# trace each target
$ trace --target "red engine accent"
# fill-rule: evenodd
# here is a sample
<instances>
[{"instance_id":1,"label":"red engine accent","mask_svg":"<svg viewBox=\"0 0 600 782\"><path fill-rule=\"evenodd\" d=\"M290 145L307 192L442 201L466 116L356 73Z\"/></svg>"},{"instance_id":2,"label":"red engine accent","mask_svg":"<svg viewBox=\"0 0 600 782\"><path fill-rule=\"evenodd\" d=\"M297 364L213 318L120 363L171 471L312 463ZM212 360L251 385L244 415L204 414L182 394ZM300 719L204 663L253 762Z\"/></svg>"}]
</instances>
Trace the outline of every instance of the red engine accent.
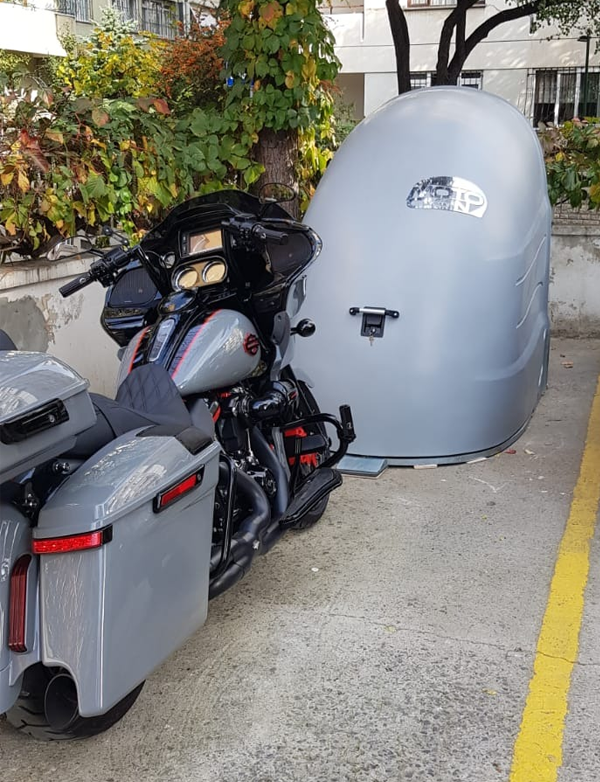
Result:
<instances>
[{"instance_id":1,"label":"red engine accent","mask_svg":"<svg viewBox=\"0 0 600 782\"><path fill-rule=\"evenodd\" d=\"M27 554L20 557L16 562L13 568L10 579L9 616L8 627L8 647L12 652L22 653L27 651L26 640L26 618L27 596L27 584L28 572L31 561L31 555Z\"/></svg>"},{"instance_id":2,"label":"red engine accent","mask_svg":"<svg viewBox=\"0 0 600 782\"><path fill-rule=\"evenodd\" d=\"M318 457L316 453L300 454L300 463L303 465L307 465L312 467L315 469L319 466L318 461ZM287 438L298 437L302 438L307 437L307 434L303 427L298 427L293 429L289 429L284 432L284 436ZM288 457L288 462L291 467L295 464L295 457Z\"/></svg>"},{"instance_id":3,"label":"red engine accent","mask_svg":"<svg viewBox=\"0 0 600 782\"><path fill-rule=\"evenodd\" d=\"M287 438L294 437L306 437L307 434L303 427L298 427L294 429L289 429L284 432L284 436Z\"/></svg>"},{"instance_id":4,"label":"red engine accent","mask_svg":"<svg viewBox=\"0 0 600 782\"><path fill-rule=\"evenodd\" d=\"M245 337L243 345L245 352L252 356L256 355L259 350L260 344L257 336L249 332Z\"/></svg>"},{"instance_id":5,"label":"red engine accent","mask_svg":"<svg viewBox=\"0 0 600 782\"><path fill-rule=\"evenodd\" d=\"M129 364L128 373L132 371L135 361L137 357L140 346L150 327L146 327L141 332L137 342Z\"/></svg>"}]
</instances>

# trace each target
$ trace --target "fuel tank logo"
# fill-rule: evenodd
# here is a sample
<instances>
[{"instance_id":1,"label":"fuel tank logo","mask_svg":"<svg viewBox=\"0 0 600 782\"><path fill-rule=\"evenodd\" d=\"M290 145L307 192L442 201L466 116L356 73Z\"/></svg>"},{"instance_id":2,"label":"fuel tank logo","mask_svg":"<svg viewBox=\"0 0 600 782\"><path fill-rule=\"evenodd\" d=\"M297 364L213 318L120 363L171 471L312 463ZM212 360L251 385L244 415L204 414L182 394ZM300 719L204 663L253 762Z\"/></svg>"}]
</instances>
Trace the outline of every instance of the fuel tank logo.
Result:
<instances>
[{"instance_id":1,"label":"fuel tank logo","mask_svg":"<svg viewBox=\"0 0 600 782\"><path fill-rule=\"evenodd\" d=\"M488 203L486 196L478 186L467 180L457 177L440 176L421 180L414 185L407 198L407 207L415 209L427 209L452 211L469 215L480 218L486 213Z\"/></svg>"},{"instance_id":2,"label":"fuel tank logo","mask_svg":"<svg viewBox=\"0 0 600 782\"><path fill-rule=\"evenodd\" d=\"M258 353L259 349L259 342L257 336L251 333L247 333L245 337L243 345L245 352L252 356L254 356Z\"/></svg>"}]
</instances>

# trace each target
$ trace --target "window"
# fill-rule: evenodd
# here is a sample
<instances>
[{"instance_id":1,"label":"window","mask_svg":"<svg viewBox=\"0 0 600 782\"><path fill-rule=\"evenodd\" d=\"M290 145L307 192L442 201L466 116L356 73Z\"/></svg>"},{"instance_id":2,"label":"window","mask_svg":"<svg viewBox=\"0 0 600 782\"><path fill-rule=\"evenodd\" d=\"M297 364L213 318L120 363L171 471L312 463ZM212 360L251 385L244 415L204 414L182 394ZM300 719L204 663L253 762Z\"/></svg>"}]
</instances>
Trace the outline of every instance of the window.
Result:
<instances>
[{"instance_id":1,"label":"window","mask_svg":"<svg viewBox=\"0 0 600 782\"><path fill-rule=\"evenodd\" d=\"M600 72L589 72L587 75L587 95L585 86L586 78L582 72L581 80L579 108L579 116L591 116L596 117L600 116ZM584 105L584 99L586 99L586 103Z\"/></svg>"},{"instance_id":2,"label":"window","mask_svg":"<svg viewBox=\"0 0 600 782\"><path fill-rule=\"evenodd\" d=\"M534 72L533 108L532 119L535 127L541 122L545 123L560 124L576 116L598 116L600 112L600 68L591 68L587 75L587 91L586 87L586 75L580 67L566 70L552 69L538 70Z\"/></svg>"},{"instance_id":3,"label":"window","mask_svg":"<svg viewBox=\"0 0 600 782\"><path fill-rule=\"evenodd\" d=\"M482 71L465 71L460 74L458 82L459 86L469 87L477 89L482 89ZM433 72L412 72L410 75L411 85L411 89L417 89L432 86L434 74Z\"/></svg>"},{"instance_id":4,"label":"window","mask_svg":"<svg viewBox=\"0 0 600 782\"><path fill-rule=\"evenodd\" d=\"M461 73L459 80L459 85L465 87L469 87L477 89L482 89L482 72L478 71L466 71Z\"/></svg>"},{"instance_id":5,"label":"window","mask_svg":"<svg viewBox=\"0 0 600 782\"><path fill-rule=\"evenodd\" d=\"M410 74L410 78L411 88L413 90L427 87L431 85L431 73L425 72L422 73L416 72Z\"/></svg>"},{"instance_id":6,"label":"window","mask_svg":"<svg viewBox=\"0 0 600 782\"><path fill-rule=\"evenodd\" d=\"M56 0L56 8L59 13L66 15L74 16L79 21L91 21L92 17L91 0Z\"/></svg>"},{"instance_id":7,"label":"window","mask_svg":"<svg viewBox=\"0 0 600 782\"><path fill-rule=\"evenodd\" d=\"M128 20L131 21L136 20L137 16L136 11L136 0L112 0L112 7L120 12L124 20Z\"/></svg>"},{"instance_id":8,"label":"window","mask_svg":"<svg viewBox=\"0 0 600 782\"><path fill-rule=\"evenodd\" d=\"M457 5L457 0L407 0L408 8L420 8L443 7L453 7ZM485 0L478 0L475 4L475 6L481 6L485 5Z\"/></svg>"},{"instance_id":9,"label":"window","mask_svg":"<svg viewBox=\"0 0 600 782\"><path fill-rule=\"evenodd\" d=\"M164 38L174 38L176 33L178 20L174 2L161 2L161 0L142 0L142 15L141 26L144 31L150 32Z\"/></svg>"}]
</instances>

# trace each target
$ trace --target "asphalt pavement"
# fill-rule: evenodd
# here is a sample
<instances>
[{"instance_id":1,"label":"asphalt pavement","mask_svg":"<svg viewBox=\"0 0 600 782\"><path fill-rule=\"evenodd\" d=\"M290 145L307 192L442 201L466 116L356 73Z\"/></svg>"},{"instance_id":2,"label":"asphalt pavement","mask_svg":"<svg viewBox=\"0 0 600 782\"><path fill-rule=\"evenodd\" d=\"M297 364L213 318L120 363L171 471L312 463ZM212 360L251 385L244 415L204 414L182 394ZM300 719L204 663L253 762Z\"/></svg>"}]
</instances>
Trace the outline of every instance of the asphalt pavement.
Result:
<instances>
[{"instance_id":1,"label":"asphalt pavement","mask_svg":"<svg viewBox=\"0 0 600 782\"><path fill-rule=\"evenodd\" d=\"M40 744L19 735L0 720L0 781L10 782L314 782L508 782L515 740L518 734L559 545L569 513L585 440L589 413L600 369L600 341L554 341L549 386L528 429L512 450L480 463L423 470L389 469L378 479L346 478L323 520L311 531L287 535L239 585L212 603L206 626L150 678L135 707L118 726L97 739L71 744ZM597 782L600 776L600 542L597 533L593 544L578 658L573 670L559 782Z\"/></svg>"}]
</instances>

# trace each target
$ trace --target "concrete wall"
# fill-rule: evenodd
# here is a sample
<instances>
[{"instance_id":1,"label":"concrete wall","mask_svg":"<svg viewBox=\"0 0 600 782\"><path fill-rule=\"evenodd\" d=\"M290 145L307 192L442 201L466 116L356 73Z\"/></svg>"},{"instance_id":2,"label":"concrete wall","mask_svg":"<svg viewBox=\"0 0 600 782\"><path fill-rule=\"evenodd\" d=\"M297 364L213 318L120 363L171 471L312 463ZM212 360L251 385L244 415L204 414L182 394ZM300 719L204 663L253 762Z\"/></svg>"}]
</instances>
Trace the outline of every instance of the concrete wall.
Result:
<instances>
[{"instance_id":1,"label":"concrete wall","mask_svg":"<svg viewBox=\"0 0 600 782\"><path fill-rule=\"evenodd\" d=\"M587 212L564 219L559 211L554 223L551 262L550 311L553 332L570 336L600 336L600 216Z\"/></svg>"},{"instance_id":2,"label":"concrete wall","mask_svg":"<svg viewBox=\"0 0 600 782\"><path fill-rule=\"evenodd\" d=\"M116 343L112 342L101 328L99 320L104 300L104 289L96 283L66 299L60 296L57 289L66 282L87 269L88 262L72 260L68 262L48 263L39 262L31 263L5 264L0 266L0 327L10 335L20 349L49 352L65 361L90 381L92 390L112 396L118 367Z\"/></svg>"}]
</instances>

